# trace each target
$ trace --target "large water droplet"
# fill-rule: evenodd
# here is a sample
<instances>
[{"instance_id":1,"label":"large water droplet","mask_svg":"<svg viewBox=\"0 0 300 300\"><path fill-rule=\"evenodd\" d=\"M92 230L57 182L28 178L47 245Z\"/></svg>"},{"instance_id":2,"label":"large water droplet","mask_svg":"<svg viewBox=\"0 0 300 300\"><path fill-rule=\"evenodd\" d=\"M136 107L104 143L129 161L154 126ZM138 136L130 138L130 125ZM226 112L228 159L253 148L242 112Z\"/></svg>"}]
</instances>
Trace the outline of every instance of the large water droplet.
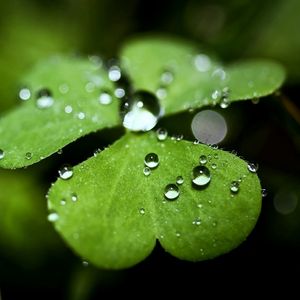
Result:
<instances>
[{"instance_id":1,"label":"large water droplet","mask_svg":"<svg viewBox=\"0 0 300 300\"><path fill-rule=\"evenodd\" d=\"M196 186L203 187L207 185L210 181L211 179L210 172L208 168L204 166L198 166L193 169L193 174L192 181Z\"/></svg>"},{"instance_id":2,"label":"large water droplet","mask_svg":"<svg viewBox=\"0 0 300 300\"><path fill-rule=\"evenodd\" d=\"M100 104L107 105L111 103L112 102L112 98L110 94L107 92L102 92L99 97L99 100Z\"/></svg>"},{"instance_id":3,"label":"large water droplet","mask_svg":"<svg viewBox=\"0 0 300 300\"><path fill-rule=\"evenodd\" d=\"M70 179L73 175L73 168L69 165L65 165L61 167L58 172L60 177L60 178L65 180Z\"/></svg>"},{"instance_id":4,"label":"large water droplet","mask_svg":"<svg viewBox=\"0 0 300 300\"><path fill-rule=\"evenodd\" d=\"M176 181L177 184L180 185L184 183L184 180L182 176L177 176Z\"/></svg>"},{"instance_id":5,"label":"large water droplet","mask_svg":"<svg viewBox=\"0 0 300 300\"><path fill-rule=\"evenodd\" d=\"M166 140L166 139L168 135L168 133L166 129L164 128L158 128L156 132L157 138L159 141L163 141Z\"/></svg>"},{"instance_id":6,"label":"large water droplet","mask_svg":"<svg viewBox=\"0 0 300 300\"><path fill-rule=\"evenodd\" d=\"M45 109L51 107L54 103L54 99L53 99L51 91L48 89L44 88L44 89L39 90L37 94L37 98L36 103L37 107L41 109Z\"/></svg>"},{"instance_id":7,"label":"large water droplet","mask_svg":"<svg viewBox=\"0 0 300 300\"><path fill-rule=\"evenodd\" d=\"M0 150L0 160L4 158L5 157L5 153L1 148Z\"/></svg>"},{"instance_id":8,"label":"large water droplet","mask_svg":"<svg viewBox=\"0 0 300 300\"><path fill-rule=\"evenodd\" d=\"M239 189L239 185L240 185L238 181L232 181L230 185L230 191L235 194L238 193Z\"/></svg>"},{"instance_id":9,"label":"large water droplet","mask_svg":"<svg viewBox=\"0 0 300 300\"><path fill-rule=\"evenodd\" d=\"M58 213L54 212L51 213L47 215L49 216L47 218L49 222L56 222L59 218L59 217Z\"/></svg>"},{"instance_id":10,"label":"large water droplet","mask_svg":"<svg viewBox=\"0 0 300 300\"><path fill-rule=\"evenodd\" d=\"M19 98L24 101L29 100L31 97L31 93L30 89L26 88L22 88L19 92Z\"/></svg>"},{"instance_id":11,"label":"large water droplet","mask_svg":"<svg viewBox=\"0 0 300 300\"><path fill-rule=\"evenodd\" d=\"M157 154L153 153L150 153L145 156L144 162L146 166L152 169L157 167L159 163L159 158Z\"/></svg>"},{"instance_id":12,"label":"large water droplet","mask_svg":"<svg viewBox=\"0 0 300 300\"><path fill-rule=\"evenodd\" d=\"M123 122L123 126L130 130L135 131L148 131L152 129L157 124L158 120L162 113L162 111L157 98L151 93L144 91L138 91L130 97L127 101L122 104L120 112Z\"/></svg>"},{"instance_id":13,"label":"large water droplet","mask_svg":"<svg viewBox=\"0 0 300 300\"><path fill-rule=\"evenodd\" d=\"M173 184L169 184L165 187L164 194L165 198L168 200L173 200L177 199L180 193L179 188L178 189L177 185Z\"/></svg>"},{"instance_id":14,"label":"large water droplet","mask_svg":"<svg viewBox=\"0 0 300 300\"><path fill-rule=\"evenodd\" d=\"M252 173L256 173L258 169L258 164L252 163L248 163L247 167L250 172Z\"/></svg>"}]
</instances>

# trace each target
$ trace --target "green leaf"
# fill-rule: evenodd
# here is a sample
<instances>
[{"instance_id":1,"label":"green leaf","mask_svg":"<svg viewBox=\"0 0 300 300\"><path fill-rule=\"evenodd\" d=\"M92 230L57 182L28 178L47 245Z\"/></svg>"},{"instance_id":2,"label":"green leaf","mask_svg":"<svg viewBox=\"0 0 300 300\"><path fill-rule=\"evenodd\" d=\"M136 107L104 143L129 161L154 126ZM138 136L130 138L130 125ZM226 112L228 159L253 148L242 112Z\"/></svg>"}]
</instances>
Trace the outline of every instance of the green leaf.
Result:
<instances>
[{"instance_id":1,"label":"green leaf","mask_svg":"<svg viewBox=\"0 0 300 300\"><path fill-rule=\"evenodd\" d=\"M281 66L273 62L265 60L249 61L227 66L222 66L213 58L205 54L192 45L182 41L172 39L149 37L147 38L134 40L125 45L121 53L124 68L131 78L136 89L142 89L150 91L159 95L158 90L163 88L166 94L161 97L161 104L165 109L166 115L192 108L199 108L210 105L214 105L220 102L223 96L224 88L227 90L226 95L229 101L245 100L263 96L270 94L279 88L284 80L285 74ZM169 84L164 84L161 77L165 71L170 71L173 75L173 81Z\"/></svg>"},{"instance_id":2,"label":"green leaf","mask_svg":"<svg viewBox=\"0 0 300 300\"><path fill-rule=\"evenodd\" d=\"M151 253L158 239L166 251L181 259L193 261L199 261L209 259L230 251L244 241L256 223L261 207L261 190L258 176L247 170L247 163L232 154L203 145L198 145L185 141L179 142L169 139L163 142L158 142L153 132L141 135L128 134L97 156L86 161L74 168L74 176L69 180L59 179L49 191L49 209L57 213L59 218L55 223L55 227L72 249L85 259L100 267L115 269L129 267L141 261ZM199 165L199 155L206 155L208 159L207 165L211 174L211 180L207 188L197 189L191 185L191 174L194 167ZM169 202L164 196L165 185L176 182L177 175L184 177L184 183L179 186L180 192L178 199ZM159 166L151 172L150 176L145 176L143 172L145 155L152 152L156 153L160 160ZM242 180L239 192L233 195L230 190L231 181ZM74 192L77 196L77 201L73 202L71 198ZM66 205L61 205L62 198L66 200ZM217 168L211 166L215 163Z\"/></svg>"},{"instance_id":3,"label":"green leaf","mask_svg":"<svg viewBox=\"0 0 300 300\"><path fill-rule=\"evenodd\" d=\"M27 171L15 171L1 170L0 175L0 245L1 253L17 262L28 265L38 265L50 256L62 249L61 244L46 218L46 203L43 189L37 180Z\"/></svg>"},{"instance_id":4,"label":"green leaf","mask_svg":"<svg viewBox=\"0 0 300 300\"><path fill-rule=\"evenodd\" d=\"M30 100L25 101L16 109L0 119L0 134L1 138L0 147L5 153L5 157L0 162L0 166L6 168L15 168L30 165L52 154L66 145L84 135L102 128L115 126L119 123L118 110L118 102L113 98L112 104L104 105L99 103L100 93L108 91L112 96L113 85L109 80L106 72L99 62L72 57L54 57L41 63L24 79L24 85L30 89L32 95ZM45 88L51 91L54 104L50 107L42 109L37 107L36 101L38 92ZM66 107L73 110L69 113L65 112Z\"/></svg>"}]
</instances>

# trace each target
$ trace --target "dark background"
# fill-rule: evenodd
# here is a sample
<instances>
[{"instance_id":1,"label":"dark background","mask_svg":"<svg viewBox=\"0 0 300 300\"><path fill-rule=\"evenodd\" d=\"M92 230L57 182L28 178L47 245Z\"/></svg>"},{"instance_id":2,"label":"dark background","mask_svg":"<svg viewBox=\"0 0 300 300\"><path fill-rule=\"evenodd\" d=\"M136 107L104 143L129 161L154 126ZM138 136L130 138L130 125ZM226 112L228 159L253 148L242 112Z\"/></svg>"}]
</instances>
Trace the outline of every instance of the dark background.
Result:
<instances>
[{"instance_id":1,"label":"dark background","mask_svg":"<svg viewBox=\"0 0 300 300\"><path fill-rule=\"evenodd\" d=\"M180 261L166 253L158 245L153 253L143 262L129 270L117 271L106 271L82 266L81 260L70 251L46 220L46 202L44 197L51 182L55 180L57 168L67 159L75 164L89 156L96 147L103 147L94 136L82 139L75 144L67 146L62 155L56 155L35 166L19 171L0 171L0 291L3 299L61 299L97 299L111 297L120 292L124 295L133 295L141 298L151 294L158 296L165 292L169 297L184 292L186 297L203 297L208 292L211 297L220 293L224 296L238 296L236 289L241 287L243 297L262 289L271 292L288 294L297 291L297 281L299 277L300 209L297 204L300 199L299 173L300 125L299 95L300 71L300 1L296 0L231 0L199 1L167 0L163 1L57 0L48 1L28 0L0 1L0 112L4 112L16 105L20 79L37 60L58 53L100 54L107 59L116 56L121 45L130 37L147 32L172 34L195 42L227 62L248 57L262 57L273 58L285 66L288 76L280 96L270 96L255 105L250 102L232 105L223 113L230 125L231 133L222 146L228 150L235 150L243 157L260 164L258 174L269 195L263 199L262 212L256 227L247 240L235 250L211 261L195 263ZM100 135L106 144L111 143L121 132L106 131ZM286 214L274 206L274 198L284 207L290 207L291 198L296 204ZM30 183L22 188L18 187L29 178ZM177 129L169 125L169 131L176 133ZM183 114L182 118L191 118Z\"/></svg>"}]
</instances>

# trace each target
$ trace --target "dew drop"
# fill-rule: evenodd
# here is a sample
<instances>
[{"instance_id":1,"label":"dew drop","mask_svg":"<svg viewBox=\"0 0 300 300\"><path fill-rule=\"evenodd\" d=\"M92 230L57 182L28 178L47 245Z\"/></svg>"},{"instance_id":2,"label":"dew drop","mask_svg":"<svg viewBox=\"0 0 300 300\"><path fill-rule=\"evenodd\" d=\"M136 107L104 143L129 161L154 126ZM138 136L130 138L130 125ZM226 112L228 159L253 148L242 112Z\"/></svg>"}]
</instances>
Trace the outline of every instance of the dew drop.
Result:
<instances>
[{"instance_id":1,"label":"dew drop","mask_svg":"<svg viewBox=\"0 0 300 300\"><path fill-rule=\"evenodd\" d=\"M155 95L156 93L157 98L159 98L161 100L165 99L167 96L167 90L165 88L161 87L157 89Z\"/></svg>"},{"instance_id":2,"label":"dew drop","mask_svg":"<svg viewBox=\"0 0 300 300\"><path fill-rule=\"evenodd\" d=\"M71 195L71 199L73 202L77 202L78 198L77 194L76 193L72 193Z\"/></svg>"},{"instance_id":3,"label":"dew drop","mask_svg":"<svg viewBox=\"0 0 300 300\"><path fill-rule=\"evenodd\" d=\"M108 76L110 80L114 82L118 81L121 77L121 72L120 67L119 67L115 65L113 66L111 66L108 71Z\"/></svg>"},{"instance_id":4,"label":"dew drop","mask_svg":"<svg viewBox=\"0 0 300 300\"><path fill-rule=\"evenodd\" d=\"M207 55L203 54L198 54L194 59L194 64L196 68L199 72L204 72L208 71L211 67L211 61L209 57Z\"/></svg>"},{"instance_id":5,"label":"dew drop","mask_svg":"<svg viewBox=\"0 0 300 300\"><path fill-rule=\"evenodd\" d=\"M252 163L248 163L247 167L250 172L252 173L256 173L258 169L258 164Z\"/></svg>"},{"instance_id":6,"label":"dew drop","mask_svg":"<svg viewBox=\"0 0 300 300\"><path fill-rule=\"evenodd\" d=\"M25 155L25 158L28 160L30 160L32 157L33 156L31 152L27 152Z\"/></svg>"},{"instance_id":7,"label":"dew drop","mask_svg":"<svg viewBox=\"0 0 300 300\"><path fill-rule=\"evenodd\" d=\"M184 180L182 176L177 176L176 181L176 182L178 185L182 185L184 182Z\"/></svg>"},{"instance_id":8,"label":"dew drop","mask_svg":"<svg viewBox=\"0 0 300 300\"><path fill-rule=\"evenodd\" d=\"M159 118L162 114L162 110L159 103L157 98L151 93L144 91L139 91L135 93L127 100L121 105L120 113L124 127L132 131L148 131L152 129L157 123Z\"/></svg>"},{"instance_id":9,"label":"dew drop","mask_svg":"<svg viewBox=\"0 0 300 300\"><path fill-rule=\"evenodd\" d=\"M115 97L119 98L120 99L124 97L125 97L126 93L124 89L122 88L116 88L114 92Z\"/></svg>"},{"instance_id":10,"label":"dew drop","mask_svg":"<svg viewBox=\"0 0 300 300\"><path fill-rule=\"evenodd\" d=\"M5 157L5 153L1 148L0 150L0 160L1 160Z\"/></svg>"},{"instance_id":11,"label":"dew drop","mask_svg":"<svg viewBox=\"0 0 300 300\"><path fill-rule=\"evenodd\" d=\"M198 166L193 169L193 175L192 182L197 186L201 187L205 186L209 183L211 179L210 172L208 168L204 166Z\"/></svg>"},{"instance_id":12,"label":"dew drop","mask_svg":"<svg viewBox=\"0 0 300 300\"><path fill-rule=\"evenodd\" d=\"M65 113L70 114L73 110L72 106L68 105L67 106L66 105L64 109Z\"/></svg>"},{"instance_id":13,"label":"dew drop","mask_svg":"<svg viewBox=\"0 0 300 300\"><path fill-rule=\"evenodd\" d=\"M201 204L197 204L197 206L198 208L202 208L204 206Z\"/></svg>"},{"instance_id":14,"label":"dew drop","mask_svg":"<svg viewBox=\"0 0 300 300\"><path fill-rule=\"evenodd\" d=\"M225 109L229 107L230 103L229 99L226 97L222 97L220 103L220 107L223 109Z\"/></svg>"},{"instance_id":15,"label":"dew drop","mask_svg":"<svg viewBox=\"0 0 300 300\"><path fill-rule=\"evenodd\" d=\"M211 166L211 168L215 170L217 168L217 164L216 163L212 163Z\"/></svg>"},{"instance_id":16,"label":"dew drop","mask_svg":"<svg viewBox=\"0 0 300 300\"><path fill-rule=\"evenodd\" d=\"M263 198L266 197L268 193L267 194L267 189L263 188L261 191L261 193Z\"/></svg>"},{"instance_id":17,"label":"dew drop","mask_svg":"<svg viewBox=\"0 0 300 300\"><path fill-rule=\"evenodd\" d=\"M151 173L151 169L148 167L144 167L143 172L145 176L149 176Z\"/></svg>"},{"instance_id":18,"label":"dew drop","mask_svg":"<svg viewBox=\"0 0 300 300\"><path fill-rule=\"evenodd\" d=\"M176 232L176 237L180 238L179 237L182 235L178 232Z\"/></svg>"},{"instance_id":19,"label":"dew drop","mask_svg":"<svg viewBox=\"0 0 300 300\"><path fill-rule=\"evenodd\" d=\"M146 155L144 161L145 165L151 169L156 168L158 166L159 162L159 158L157 154L154 153L150 153Z\"/></svg>"},{"instance_id":20,"label":"dew drop","mask_svg":"<svg viewBox=\"0 0 300 300\"><path fill-rule=\"evenodd\" d=\"M70 179L73 175L73 168L69 165L63 165L59 170L59 172L58 170L59 176L60 178L65 180Z\"/></svg>"},{"instance_id":21,"label":"dew drop","mask_svg":"<svg viewBox=\"0 0 300 300\"><path fill-rule=\"evenodd\" d=\"M201 155L199 160L200 164L205 165L207 162L207 157L205 155Z\"/></svg>"},{"instance_id":22,"label":"dew drop","mask_svg":"<svg viewBox=\"0 0 300 300\"><path fill-rule=\"evenodd\" d=\"M61 94L67 94L69 91L69 87L65 82L63 85L62 83L59 87L59 90Z\"/></svg>"},{"instance_id":23,"label":"dew drop","mask_svg":"<svg viewBox=\"0 0 300 300\"><path fill-rule=\"evenodd\" d=\"M85 267L88 267L89 265L90 264L86 261L82 261L82 265Z\"/></svg>"},{"instance_id":24,"label":"dew drop","mask_svg":"<svg viewBox=\"0 0 300 300\"><path fill-rule=\"evenodd\" d=\"M166 140L166 139L168 135L168 133L166 129L164 128L159 128L158 130L157 128L156 134L157 138L159 141L163 141Z\"/></svg>"},{"instance_id":25,"label":"dew drop","mask_svg":"<svg viewBox=\"0 0 300 300\"><path fill-rule=\"evenodd\" d=\"M174 74L170 71L166 71L162 73L161 78L161 82L163 85L167 85L171 84L174 79Z\"/></svg>"},{"instance_id":26,"label":"dew drop","mask_svg":"<svg viewBox=\"0 0 300 300\"><path fill-rule=\"evenodd\" d=\"M60 202L61 205L64 206L66 205L66 200L64 199L63 198Z\"/></svg>"},{"instance_id":27,"label":"dew drop","mask_svg":"<svg viewBox=\"0 0 300 300\"><path fill-rule=\"evenodd\" d=\"M30 89L26 88L22 88L19 92L19 98L24 101L26 101L30 99L31 97L31 93Z\"/></svg>"},{"instance_id":28,"label":"dew drop","mask_svg":"<svg viewBox=\"0 0 300 300\"><path fill-rule=\"evenodd\" d=\"M41 109L45 109L51 107L54 103L54 99L53 99L51 91L48 89L44 88L44 89L39 90L37 94L37 98L36 103L37 107Z\"/></svg>"},{"instance_id":29,"label":"dew drop","mask_svg":"<svg viewBox=\"0 0 300 300\"><path fill-rule=\"evenodd\" d=\"M58 213L54 212L53 212L49 214L48 214L47 218L49 222L56 222L59 218L59 217Z\"/></svg>"},{"instance_id":30,"label":"dew drop","mask_svg":"<svg viewBox=\"0 0 300 300\"><path fill-rule=\"evenodd\" d=\"M253 104L258 104L260 102L260 98L253 98L252 101Z\"/></svg>"},{"instance_id":31,"label":"dew drop","mask_svg":"<svg viewBox=\"0 0 300 300\"><path fill-rule=\"evenodd\" d=\"M179 188L178 189L177 185L173 184L169 184L165 187L164 194L165 198L168 200L173 200L177 199L180 193Z\"/></svg>"},{"instance_id":32,"label":"dew drop","mask_svg":"<svg viewBox=\"0 0 300 300\"><path fill-rule=\"evenodd\" d=\"M97 149L93 152L93 156L96 157L101 151L101 149L99 148Z\"/></svg>"},{"instance_id":33,"label":"dew drop","mask_svg":"<svg viewBox=\"0 0 300 300\"><path fill-rule=\"evenodd\" d=\"M145 209L144 208L140 208L139 211L140 214L143 215L145 214Z\"/></svg>"},{"instance_id":34,"label":"dew drop","mask_svg":"<svg viewBox=\"0 0 300 300\"><path fill-rule=\"evenodd\" d=\"M230 191L235 194L238 193L239 189L239 185L240 185L238 181L232 181L230 185Z\"/></svg>"},{"instance_id":35,"label":"dew drop","mask_svg":"<svg viewBox=\"0 0 300 300\"><path fill-rule=\"evenodd\" d=\"M83 112L79 112L77 116L79 117L77 118L81 120L85 119L85 113Z\"/></svg>"},{"instance_id":36,"label":"dew drop","mask_svg":"<svg viewBox=\"0 0 300 300\"><path fill-rule=\"evenodd\" d=\"M102 92L99 97L99 103L103 105L108 105L112 102L112 98L110 94L107 92Z\"/></svg>"},{"instance_id":37,"label":"dew drop","mask_svg":"<svg viewBox=\"0 0 300 300\"><path fill-rule=\"evenodd\" d=\"M63 149L59 149L57 152L57 154L61 155L62 153L63 155Z\"/></svg>"},{"instance_id":38,"label":"dew drop","mask_svg":"<svg viewBox=\"0 0 300 300\"><path fill-rule=\"evenodd\" d=\"M215 92L214 90L211 96L212 99L215 100L219 99L220 96L221 98L221 92L219 90L215 90Z\"/></svg>"},{"instance_id":39,"label":"dew drop","mask_svg":"<svg viewBox=\"0 0 300 300\"><path fill-rule=\"evenodd\" d=\"M197 226L201 225L201 220L199 217L195 219L192 223L192 224Z\"/></svg>"}]
</instances>

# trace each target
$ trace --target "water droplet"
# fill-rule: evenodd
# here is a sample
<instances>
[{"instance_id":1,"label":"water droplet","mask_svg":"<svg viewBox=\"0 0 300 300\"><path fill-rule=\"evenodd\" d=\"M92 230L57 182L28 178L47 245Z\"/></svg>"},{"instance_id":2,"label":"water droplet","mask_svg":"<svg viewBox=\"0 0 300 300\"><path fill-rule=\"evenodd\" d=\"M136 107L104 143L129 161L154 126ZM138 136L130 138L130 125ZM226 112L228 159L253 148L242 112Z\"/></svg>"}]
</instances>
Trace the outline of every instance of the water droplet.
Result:
<instances>
[{"instance_id":1,"label":"water droplet","mask_svg":"<svg viewBox=\"0 0 300 300\"><path fill-rule=\"evenodd\" d=\"M49 216L47 218L49 222L56 222L59 218L59 217L58 213L54 212L51 213L47 215Z\"/></svg>"},{"instance_id":2,"label":"water droplet","mask_svg":"<svg viewBox=\"0 0 300 300\"><path fill-rule=\"evenodd\" d=\"M197 186L201 187L205 186L210 182L211 178L209 169L204 166L198 166L193 169L193 175L192 182Z\"/></svg>"},{"instance_id":3,"label":"water droplet","mask_svg":"<svg viewBox=\"0 0 300 300\"><path fill-rule=\"evenodd\" d=\"M159 118L162 114L162 110L159 103L157 98L151 93L144 91L138 91L130 97L127 101L122 104L120 112L123 122L123 126L128 129L134 131L148 131L152 129L157 123Z\"/></svg>"},{"instance_id":4,"label":"water droplet","mask_svg":"<svg viewBox=\"0 0 300 300\"><path fill-rule=\"evenodd\" d=\"M166 140L166 139L168 135L168 133L166 129L164 128L158 128L156 132L157 138L159 141L163 141Z\"/></svg>"},{"instance_id":5,"label":"water droplet","mask_svg":"<svg viewBox=\"0 0 300 300\"><path fill-rule=\"evenodd\" d=\"M119 98L120 99L124 97L125 97L126 92L125 91L123 88L116 88L114 92L115 97Z\"/></svg>"},{"instance_id":6,"label":"water droplet","mask_svg":"<svg viewBox=\"0 0 300 300\"><path fill-rule=\"evenodd\" d=\"M118 81L121 77L121 72L120 67L119 67L115 65L113 66L111 66L108 71L108 76L110 80L114 82Z\"/></svg>"},{"instance_id":7,"label":"water droplet","mask_svg":"<svg viewBox=\"0 0 300 300\"><path fill-rule=\"evenodd\" d=\"M192 223L193 225L197 225L197 226L201 225L201 220L199 217L195 219Z\"/></svg>"},{"instance_id":8,"label":"water droplet","mask_svg":"<svg viewBox=\"0 0 300 300\"><path fill-rule=\"evenodd\" d=\"M1 160L5 157L5 153L1 148L0 150L0 160Z\"/></svg>"},{"instance_id":9,"label":"water droplet","mask_svg":"<svg viewBox=\"0 0 300 300\"><path fill-rule=\"evenodd\" d=\"M73 110L72 106L68 105L67 106L66 105L64 109L65 113L70 114Z\"/></svg>"},{"instance_id":10,"label":"water droplet","mask_svg":"<svg viewBox=\"0 0 300 300\"><path fill-rule=\"evenodd\" d=\"M177 176L176 181L177 184L180 185L184 183L184 180L182 176Z\"/></svg>"},{"instance_id":11,"label":"water droplet","mask_svg":"<svg viewBox=\"0 0 300 300\"><path fill-rule=\"evenodd\" d=\"M166 71L162 73L161 78L161 82L163 85L167 85L171 84L174 79L174 74L170 71Z\"/></svg>"},{"instance_id":12,"label":"water droplet","mask_svg":"<svg viewBox=\"0 0 300 300\"><path fill-rule=\"evenodd\" d=\"M252 101L253 104L258 104L260 102L260 98L253 98Z\"/></svg>"},{"instance_id":13,"label":"water droplet","mask_svg":"<svg viewBox=\"0 0 300 300\"><path fill-rule=\"evenodd\" d=\"M25 155L25 158L28 160L30 160L32 157L33 156L31 152L27 152Z\"/></svg>"},{"instance_id":14,"label":"water droplet","mask_svg":"<svg viewBox=\"0 0 300 300\"><path fill-rule=\"evenodd\" d=\"M230 191L235 194L238 193L239 189L239 185L240 185L238 181L232 181L230 187Z\"/></svg>"},{"instance_id":15,"label":"water droplet","mask_svg":"<svg viewBox=\"0 0 300 300\"><path fill-rule=\"evenodd\" d=\"M181 141L183 138L184 137L183 134L173 134L171 137L172 140Z\"/></svg>"},{"instance_id":16,"label":"water droplet","mask_svg":"<svg viewBox=\"0 0 300 300\"><path fill-rule=\"evenodd\" d=\"M226 79L226 73L222 68L218 68L212 73L212 77L218 78L218 79L222 80L222 81Z\"/></svg>"},{"instance_id":17,"label":"water droplet","mask_svg":"<svg viewBox=\"0 0 300 300\"><path fill-rule=\"evenodd\" d=\"M218 159L218 154L216 152L214 155L215 160L216 159ZM218 147L219 146L215 145L216 149L218 149Z\"/></svg>"},{"instance_id":18,"label":"water droplet","mask_svg":"<svg viewBox=\"0 0 300 300\"><path fill-rule=\"evenodd\" d=\"M65 180L70 179L73 175L73 168L69 165L63 165L59 170L59 172L58 170L59 176L60 178Z\"/></svg>"},{"instance_id":19,"label":"water droplet","mask_svg":"<svg viewBox=\"0 0 300 300\"><path fill-rule=\"evenodd\" d=\"M230 104L230 103L229 99L226 97L222 97L220 103L220 107L224 109L228 108Z\"/></svg>"},{"instance_id":20,"label":"water droplet","mask_svg":"<svg viewBox=\"0 0 300 300\"><path fill-rule=\"evenodd\" d=\"M201 204L197 204L197 206L198 208L202 208L204 206Z\"/></svg>"},{"instance_id":21,"label":"water droplet","mask_svg":"<svg viewBox=\"0 0 300 300\"><path fill-rule=\"evenodd\" d=\"M168 200L173 200L177 199L180 193L179 188L178 189L177 185L173 184L169 184L165 187L164 194L165 198Z\"/></svg>"},{"instance_id":22,"label":"water droplet","mask_svg":"<svg viewBox=\"0 0 300 300\"><path fill-rule=\"evenodd\" d=\"M193 144L195 145L199 145L200 143L200 141L198 140L194 140Z\"/></svg>"},{"instance_id":23,"label":"water droplet","mask_svg":"<svg viewBox=\"0 0 300 300\"><path fill-rule=\"evenodd\" d=\"M211 61L209 57L207 55L203 54L198 54L194 59L194 64L197 70L201 72L205 72L209 70L211 67Z\"/></svg>"},{"instance_id":24,"label":"water droplet","mask_svg":"<svg viewBox=\"0 0 300 300\"><path fill-rule=\"evenodd\" d=\"M112 98L110 94L107 92L102 92L99 97L99 100L100 104L107 105L108 105L112 102Z\"/></svg>"},{"instance_id":25,"label":"water droplet","mask_svg":"<svg viewBox=\"0 0 300 300\"><path fill-rule=\"evenodd\" d=\"M71 195L71 199L73 202L77 202L78 198L77 194L76 193L72 193Z\"/></svg>"},{"instance_id":26,"label":"water droplet","mask_svg":"<svg viewBox=\"0 0 300 300\"><path fill-rule=\"evenodd\" d=\"M215 170L217 168L217 164L216 163L212 163L211 166L211 168Z\"/></svg>"},{"instance_id":27,"label":"water droplet","mask_svg":"<svg viewBox=\"0 0 300 300\"><path fill-rule=\"evenodd\" d=\"M207 157L205 155L201 155L199 160L200 164L205 165L207 162Z\"/></svg>"},{"instance_id":28,"label":"water droplet","mask_svg":"<svg viewBox=\"0 0 300 300\"><path fill-rule=\"evenodd\" d=\"M247 167L250 172L252 173L256 173L258 169L258 164L252 163L248 163Z\"/></svg>"},{"instance_id":29,"label":"water droplet","mask_svg":"<svg viewBox=\"0 0 300 300\"><path fill-rule=\"evenodd\" d=\"M262 187L261 193L263 198L266 197L268 193L267 194L267 189L263 188Z\"/></svg>"},{"instance_id":30,"label":"water droplet","mask_svg":"<svg viewBox=\"0 0 300 300\"><path fill-rule=\"evenodd\" d=\"M29 100L31 97L31 93L30 89L26 88L22 88L19 92L19 98L24 101Z\"/></svg>"},{"instance_id":31,"label":"water droplet","mask_svg":"<svg viewBox=\"0 0 300 300\"><path fill-rule=\"evenodd\" d=\"M88 267L89 265L90 264L86 261L82 261L82 265L85 267Z\"/></svg>"},{"instance_id":32,"label":"water droplet","mask_svg":"<svg viewBox=\"0 0 300 300\"><path fill-rule=\"evenodd\" d=\"M167 90L165 88L161 87L157 89L155 94L156 94L157 97L161 100L165 99L167 96Z\"/></svg>"},{"instance_id":33,"label":"water droplet","mask_svg":"<svg viewBox=\"0 0 300 300\"><path fill-rule=\"evenodd\" d=\"M145 176L149 176L151 173L151 169L148 167L144 167L143 172Z\"/></svg>"},{"instance_id":34,"label":"water droplet","mask_svg":"<svg viewBox=\"0 0 300 300\"><path fill-rule=\"evenodd\" d=\"M212 225L214 227L218 226L217 225L217 222L213 222Z\"/></svg>"},{"instance_id":35,"label":"water droplet","mask_svg":"<svg viewBox=\"0 0 300 300\"><path fill-rule=\"evenodd\" d=\"M62 83L59 87L59 90L61 94L67 94L69 91L69 87L65 82L63 85Z\"/></svg>"},{"instance_id":36,"label":"water droplet","mask_svg":"<svg viewBox=\"0 0 300 300\"><path fill-rule=\"evenodd\" d=\"M61 205L64 206L66 205L66 200L64 199L63 198L60 202Z\"/></svg>"},{"instance_id":37,"label":"water droplet","mask_svg":"<svg viewBox=\"0 0 300 300\"><path fill-rule=\"evenodd\" d=\"M145 209L144 208L140 208L139 211L140 214L143 215L145 214Z\"/></svg>"},{"instance_id":38,"label":"water droplet","mask_svg":"<svg viewBox=\"0 0 300 300\"><path fill-rule=\"evenodd\" d=\"M77 118L81 120L85 119L85 113L83 112L79 112L77 116L79 117Z\"/></svg>"},{"instance_id":39,"label":"water droplet","mask_svg":"<svg viewBox=\"0 0 300 300\"><path fill-rule=\"evenodd\" d=\"M51 91L45 88L40 90L39 90L37 94L37 98L36 103L37 107L41 109L45 109L51 107L54 103L54 99L53 99Z\"/></svg>"},{"instance_id":40,"label":"water droplet","mask_svg":"<svg viewBox=\"0 0 300 300\"><path fill-rule=\"evenodd\" d=\"M178 232L176 232L176 237L180 238L179 237L182 235Z\"/></svg>"},{"instance_id":41,"label":"water droplet","mask_svg":"<svg viewBox=\"0 0 300 300\"><path fill-rule=\"evenodd\" d=\"M101 152L101 149L99 148L95 150L93 154L95 157Z\"/></svg>"},{"instance_id":42,"label":"water droplet","mask_svg":"<svg viewBox=\"0 0 300 300\"><path fill-rule=\"evenodd\" d=\"M220 96L221 98L221 92L219 90L215 90L215 92L214 90L211 96L212 99L215 100L219 99Z\"/></svg>"},{"instance_id":43,"label":"water droplet","mask_svg":"<svg viewBox=\"0 0 300 300\"><path fill-rule=\"evenodd\" d=\"M152 169L157 167L159 163L159 158L157 154L153 153L150 153L145 156L144 162L146 166Z\"/></svg>"}]
</instances>

